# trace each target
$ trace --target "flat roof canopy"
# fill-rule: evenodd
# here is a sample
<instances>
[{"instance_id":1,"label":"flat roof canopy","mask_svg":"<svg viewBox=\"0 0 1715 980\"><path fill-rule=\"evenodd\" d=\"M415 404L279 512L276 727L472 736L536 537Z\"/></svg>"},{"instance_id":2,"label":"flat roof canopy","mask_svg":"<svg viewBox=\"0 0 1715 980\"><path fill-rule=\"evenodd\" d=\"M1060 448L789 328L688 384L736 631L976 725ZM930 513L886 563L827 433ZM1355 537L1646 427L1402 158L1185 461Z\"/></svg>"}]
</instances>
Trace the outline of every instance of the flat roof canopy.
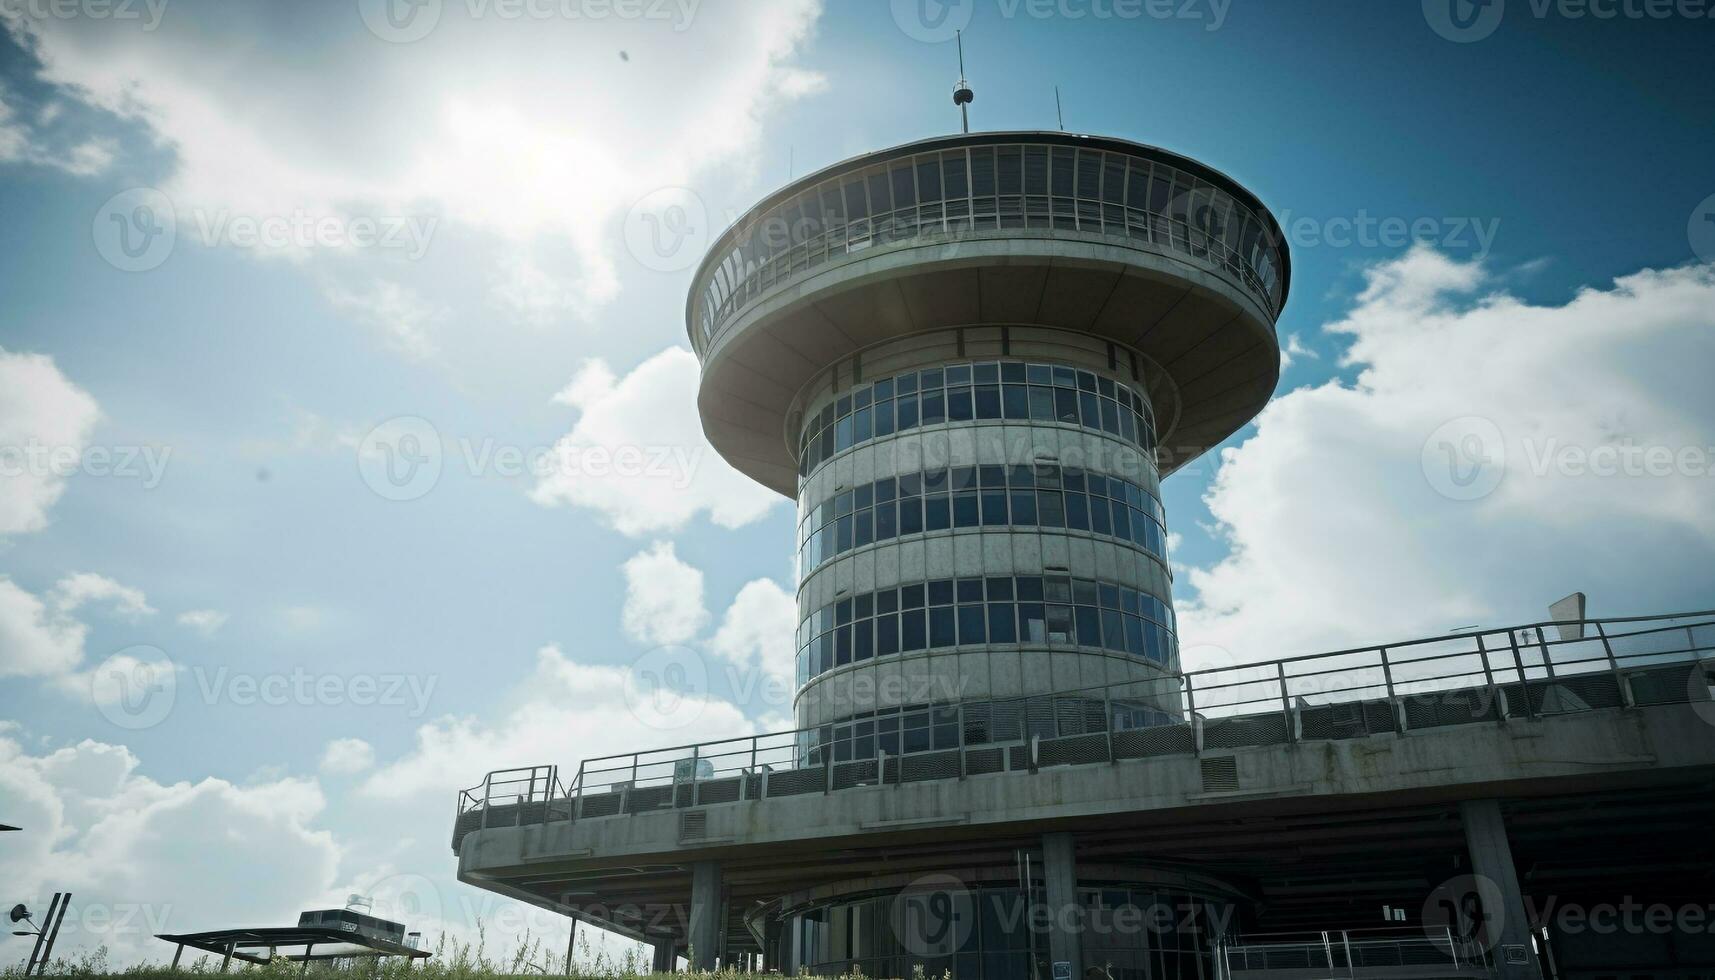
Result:
<instances>
[{"instance_id":1,"label":"flat roof canopy","mask_svg":"<svg viewBox=\"0 0 1715 980\"><path fill-rule=\"evenodd\" d=\"M185 947L189 947L258 964L268 963L272 957L245 953L245 949L266 949L277 950L281 947L305 947L301 953L274 953L284 959L305 961L360 956L403 956L415 959L433 955L427 951L335 928L293 927L225 929L185 934L157 934L158 938Z\"/></svg>"}]
</instances>

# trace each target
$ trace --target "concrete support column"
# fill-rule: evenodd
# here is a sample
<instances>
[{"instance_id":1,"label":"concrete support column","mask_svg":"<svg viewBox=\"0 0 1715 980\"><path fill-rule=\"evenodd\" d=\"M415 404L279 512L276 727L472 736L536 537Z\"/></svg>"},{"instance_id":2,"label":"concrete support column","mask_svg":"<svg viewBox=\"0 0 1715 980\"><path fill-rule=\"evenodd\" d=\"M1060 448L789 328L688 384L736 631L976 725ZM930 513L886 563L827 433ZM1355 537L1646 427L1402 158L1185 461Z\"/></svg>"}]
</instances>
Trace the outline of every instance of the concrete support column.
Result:
<instances>
[{"instance_id":1,"label":"concrete support column","mask_svg":"<svg viewBox=\"0 0 1715 980\"><path fill-rule=\"evenodd\" d=\"M1083 928L1083 910L1078 901L1074 839L1071 833L1045 833L1042 841L1045 896L1051 922L1049 936L1050 980L1082 980L1081 947Z\"/></svg>"},{"instance_id":2,"label":"concrete support column","mask_svg":"<svg viewBox=\"0 0 1715 980\"><path fill-rule=\"evenodd\" d=\"M1541 980L1543 973L1531 941L1529 920L1513 861L1499 804L1495 799L1462 802L1461 813L1473 874L1478 877L1479 892L1487 901L1498 902L1500 908L1485 908L1483 912L1491 929L1490 937L1494 942L1492 957L1501 980ZM1494 936L1493 927L1498 921L1499 937Z\"/></svg>"},{"instance_id":3,"label":"concrete support column","mask_svg":"<svg viewBox=\"0 0 1715 980\"><path fill-rule=\"evenodd\" d=\"M715 966L723 924L721 920L722 896L720 865L712 861L700 861L692 864L692 891L688 935L692 970L712 970Z\"/></svg>"},{"instance_id":4,"label":"concrete support column","mask_svg":"<svg viewBox=\"0 0 1715 980\"><path fill-rule=\"evenodd\" d=\"M674 967L674 943L668 939L654 943L651 969L653 973L659 974L672 972Z\"/></svg>"},{"instance_id":5,"label":"concrete support column","mask_svg":"<svg viewBox=\"0 0 1715 980\"><path fill-rule=\"evenodd\" d=\"M760 967L764 971L783 971L783 921L776 919L765 919L763 926L764 939Z\"/></svg>"}]
</instances>

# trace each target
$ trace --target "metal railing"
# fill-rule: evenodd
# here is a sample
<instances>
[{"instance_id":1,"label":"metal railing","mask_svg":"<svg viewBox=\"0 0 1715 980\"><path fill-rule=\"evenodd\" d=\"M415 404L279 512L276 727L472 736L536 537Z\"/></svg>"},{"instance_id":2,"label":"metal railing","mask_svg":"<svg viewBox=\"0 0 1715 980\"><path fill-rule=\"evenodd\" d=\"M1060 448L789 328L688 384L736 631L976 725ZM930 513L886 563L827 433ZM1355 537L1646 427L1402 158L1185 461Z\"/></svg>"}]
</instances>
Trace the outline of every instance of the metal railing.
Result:
<instances>
[{"instance_id":1,"label":"metal railing","mask_svg":"<svg viewBox=\"0 0 1715 980\"><path fill-rule=\"evenodd\" d=\"M1313 934L1248 935L1222 944L1217 951L1225 976L1238 980L1251 972L1277 978L1301 972L1314 977L1373 977L1404 976L1424 973L1436 975L1488 975L1494 971L1487 951L1480 942L1459 938L1446 928L1437 933L1428 931L1407 933L1378 930L1351 930Z\"/></svg>"},{"instance_id":2,"label":"metal railing","mask_svg":"<svg viewBox=\"0 0 1715 980\"><path fill-rule=\"evenodd\" d=\"M1274 225L1228 191L1149 154L1085 149L1070 157L1062 146L1024 142L941 149L874 159L869 166L804 187L766 211L748 215L721 236L696 274L691 319L702 344L770 289L824 263L876 246L923 238L984 236L994 231L1041 230L1127 238L1166 253L1197 258L1234 276L1271 316L1278 315L1283 302L1284 246ZM923 166L936 173L949 160L957 161L955 181L966 190L943 194L938 176L931 196L919 202L915 188L906 194L914 203L893 208L891 192L872 200L867 190L876 176L886 180L890 169L914 185ZM985 190L963 176L977 172L971 154L994 161L992 153L1042 155L1042 172L1003 191L1004 180ZM1080 157L1097 168L1074 186L1053 181L1054 169Z\"/></svg>"},{"instance_id":3,"label":"metal railing","mask_svg":"<svg viewBox=\"0 0 1715 980\"><path fill-rule=\"evenodd\" d=\"M1469 632L1031 696L914 706L842 723L585 760L570 783L562 783L555 765L498 770L459 795L453 846L471 829L595 818L1014 771L1120 761L1304 741L1331 740L1595 710L1710 701L1709 672L1715 669L1715 611L1656 616L1546 623ZM694 840L699 825L691 820L680 834Z\"/></svg>"}]
</instances>

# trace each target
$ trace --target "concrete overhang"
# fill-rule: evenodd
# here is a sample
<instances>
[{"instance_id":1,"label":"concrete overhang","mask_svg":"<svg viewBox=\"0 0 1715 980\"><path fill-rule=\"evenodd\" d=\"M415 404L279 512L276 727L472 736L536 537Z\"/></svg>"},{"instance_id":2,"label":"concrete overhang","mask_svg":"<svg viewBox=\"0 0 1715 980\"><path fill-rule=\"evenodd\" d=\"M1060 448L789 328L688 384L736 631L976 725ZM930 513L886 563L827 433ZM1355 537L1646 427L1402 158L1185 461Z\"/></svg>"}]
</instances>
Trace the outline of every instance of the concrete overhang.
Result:
<instances>
[{"instance_id":1,"label":"concrete overhang","mask_svg":"<svg viewBox=\"0 0 1715 980\"><path fill-rule=\"evenodd\" d=\"M1265 406L1279 378L1279 347L1271 314L1225 269L1133 239L1047 229L1007 229L994 232L922 237L851 254L782 283L751 303L705 349L698 404L706 436L723 457L750 477L791 498L796 493L795 411L806 388L825 376L829 366L879 344L913 335L971 326L1023 325L1068 330L1109 340L1137 352L1156 414L1161 471L1170 473L1235 432Z\"/></svg>"},{"instance_id":2,"label":"concrete overhang","mask_svg":"<svg viewBox=\"0 0 1715 980\"><path fill-rule=\"evenodd\" d=\"M560 882L611 880L616 869L681 865L704 859L790 862L847 848L980 840L1043 832L1141 826L1391 807L1497 797L1519 798L1678 784L1715 778L1715 737L1692 706L1677 704L1445 727L1343 740L1309 741L1203 753L968 777L964 779L847 789L839 792L698 807L705 821L696 840L681 840L683 810L470 831L459 847L459 879L491 887L498 880L544 877ZM1232 761L1237 787L1214 792L1204 787L1204 766L1211 758Z\"/></svg>"}]
</instances>

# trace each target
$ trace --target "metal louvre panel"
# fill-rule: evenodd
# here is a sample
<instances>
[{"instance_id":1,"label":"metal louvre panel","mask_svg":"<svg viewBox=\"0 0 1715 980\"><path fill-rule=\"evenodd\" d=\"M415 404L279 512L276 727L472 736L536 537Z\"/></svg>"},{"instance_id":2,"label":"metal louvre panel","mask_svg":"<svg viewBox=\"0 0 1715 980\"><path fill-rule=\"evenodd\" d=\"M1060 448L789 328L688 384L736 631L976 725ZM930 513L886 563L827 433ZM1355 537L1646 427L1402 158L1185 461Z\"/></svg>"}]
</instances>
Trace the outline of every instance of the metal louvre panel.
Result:
<instances>
[{"instance_id":1,"label":"metal louvre panel","mask_svg":"<svg viewBox=\"0 0 1715 980\"><path fill-rule=\"evenodd\" d=\"M740 780L735 777L724 779L700 782L696 784L696 804L736 802L739 798Z\"/></svg>"},{"instance_id":2,"label":"metal louvre panel","mask_svg":"<svg viewBox=\"0 0 1715 980\"><path fill-rule=\"evenodd\" d=\"M876 760L861 760L834 764L832 785L835 790L850 788L863 785L875 785L878 781Z\"/></svg>"},{"instance_id":3,"label":"metal louvre panel","mask_svg":"<svg viewBox=\"0 0 1715 980\"><path fill-rule=\"evenodd\" d=\"M957 778L961 773L961 750L954 749L942 751L908 755L901 758L902 768L902 782L912 782L951 778Z\"/></svg>"},{"instance_id":4,"label":"metal louvre panel","mask_svg":"<svg viewBox=\"0 0 1715 980\"><path fill-rule=\"evenodd\" d=\"M1699 699L1693 690L1698 675L1709 669L1699 665L1660 668L1640 671L1630 674L1628 678L1635 703L1639 705L1655 705L1707 700L1707 695Z\"/></svg>"},{"instance_id":5,"label":"metal louvre panel","mask_svg":"<svg viewBox=\"0 0 1715 980\"><path fill-rule=\"evenodd\" d=\"M1089 734L1042 741L1039 747L1039 764L1043 766L1081 764L1108 761L1107 748L1107 738L1105 734Z\"/></svg>"},{"instance_id":6,"label":"metal louvre panel","mask_svg":"<svg viewBox=\"0 0 1715 980\"><path fill-rule=\"evenodd\" d=\"M579 807L579 816L584 818L612 816L620 813L621 793L607 793L583 797Z\"/></svg>"},{"instance_id":7,"label":"metal louvre panel","mask_svg":"<svg viewBox=\"0 0 1715 980\"><path fill-rule=\"evenodd\" d=\"M1115 758L1126 759L1190 753L1194 746L1194 734L1191 725L1163 725L1117 732L1113 733L1113 751Z\"/></svg>"},{"instance_id":8,"label":"metal louvre panel","mask_svg":"<svg viewBox=\"0 0 1715 980\"><path fill-rule=\"evenodd\" d=\"M770 798L820 792L825 789L825 777L822 769L807 769L770 773L768 785L768 794Z\"/></svg>"},{"instance_id":9,"label":"metal louvre panel","mask_svg":"<svg viewBox=\"0 0 1715 980\"><path fill-rule=\"evenodd\" d=\"M967 749L965 755L965 764L967 775L978 775L1002 772L1006 769L1005 749L996 748Z\"/></svg>"},{"instance_id":10,"label":"metal louvre panel","mask_svg":"<svg viewBox=\"0 0 1715 980\"><path fill-rule=\"evenodd\" d=\"M1284 716L1278 714L1259 716L1216 719L1204 722L1204 742L1207 747L1224 748L1276 744L1287 741Z\"/></svg>"},{"instance_id":11,"label":"metal louvre panel","mask_svg":"<svg viewBox=\"0 0 1715 980\"><path fill-rule=\"evenodd\" d=\"M674 787L659 787L635 788L630 791L626 802L625 811L632 814L647 812L658 809L671 808L675 801Z\"/></svg>"}]
</instances>

